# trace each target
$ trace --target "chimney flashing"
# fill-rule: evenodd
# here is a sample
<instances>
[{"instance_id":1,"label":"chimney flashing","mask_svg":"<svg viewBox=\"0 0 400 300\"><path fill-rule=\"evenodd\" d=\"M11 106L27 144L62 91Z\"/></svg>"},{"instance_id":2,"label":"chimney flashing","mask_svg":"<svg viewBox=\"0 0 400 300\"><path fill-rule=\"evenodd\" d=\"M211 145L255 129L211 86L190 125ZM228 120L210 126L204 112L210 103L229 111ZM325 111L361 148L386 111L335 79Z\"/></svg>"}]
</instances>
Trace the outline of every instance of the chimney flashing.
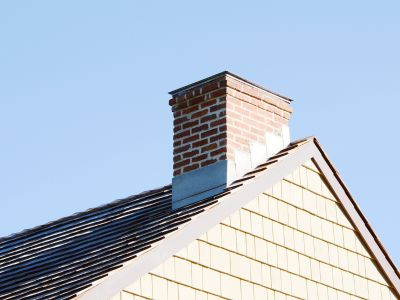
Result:
<instances>
[{"instance_id":1,"label":"chimney flashing","mask_svg":"<svg viewBox=\"0 0 400 300\"><path fill-rule=\"evenodd\" d=\"M172 182L173 189L172 190L172 209L176 209L195 202L215 195L223 191L229 184L228 172L231 168L228 167L229 161L225 160L226 161L220 161L210 165L173 177Z\"/></svg>"}]
</instances>

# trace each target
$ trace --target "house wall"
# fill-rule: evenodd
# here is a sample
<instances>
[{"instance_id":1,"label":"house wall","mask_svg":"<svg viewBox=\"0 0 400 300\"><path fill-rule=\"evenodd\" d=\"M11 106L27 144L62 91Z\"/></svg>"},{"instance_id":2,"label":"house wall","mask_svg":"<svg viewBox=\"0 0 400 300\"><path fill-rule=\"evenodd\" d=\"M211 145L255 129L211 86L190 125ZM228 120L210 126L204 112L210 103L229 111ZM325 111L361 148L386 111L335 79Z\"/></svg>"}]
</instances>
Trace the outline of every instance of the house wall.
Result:
<instances>
[{"instance_id":1,"label":"house wall","mask_svg":"<svg viewBox=\"0 0 400 300\"><path fill-rule=\"evenodd\" d=\"M311 161L296 170L291 174L203 235L152 271L115 296L112 300L135 299L295 299L371 299L377 300L396 299L390 287L376 266L375 261L368 252L335 198L330 192L315 165Z\"/></svg>"}]
</instances>

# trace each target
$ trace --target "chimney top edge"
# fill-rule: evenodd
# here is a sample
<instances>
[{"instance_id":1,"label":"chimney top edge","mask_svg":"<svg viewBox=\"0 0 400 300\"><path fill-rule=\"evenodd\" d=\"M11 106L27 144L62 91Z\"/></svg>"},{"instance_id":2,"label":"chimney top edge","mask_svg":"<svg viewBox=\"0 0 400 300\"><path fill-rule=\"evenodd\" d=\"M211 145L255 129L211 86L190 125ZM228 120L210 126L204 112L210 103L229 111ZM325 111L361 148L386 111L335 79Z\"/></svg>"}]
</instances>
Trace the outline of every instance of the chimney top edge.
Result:
<instances>
[{"instance_id":1,"label":"chimney top edge","mask_svg":"<svg viewBox=\"0 0 400 300\"><path fill-rule=\"evenodd\" d=\"M272 91L260 85L254 83L235 74L231 72L227 71L223 71L223 72L218 73L203 79L174 90L168 93L172 96L175 96L183 93L198 86L202 85L215 79L220 77L227 76L233 77L250 85L256 87L274 95L289 103L293 101L293 99L289 98L278 93Z\"/></svg>"}]
</instances>

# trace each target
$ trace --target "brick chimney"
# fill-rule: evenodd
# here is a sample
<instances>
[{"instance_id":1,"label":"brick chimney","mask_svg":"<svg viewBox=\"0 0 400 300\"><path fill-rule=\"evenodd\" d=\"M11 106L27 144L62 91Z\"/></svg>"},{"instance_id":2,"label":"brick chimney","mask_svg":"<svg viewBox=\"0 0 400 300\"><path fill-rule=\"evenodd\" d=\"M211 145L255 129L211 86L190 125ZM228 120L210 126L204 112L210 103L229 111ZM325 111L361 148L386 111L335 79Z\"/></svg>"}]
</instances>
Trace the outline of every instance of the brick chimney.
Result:
<instances>
[{"instance_id":1,"label":"brick chimney","mask_svg":"<svg viewBox=\"0 0 400 300\"><path fill-rule=\"evenodd\" d=\"M174 135L173 140L174 158L172 187L173 199L173 208L177 208L219 193L232 182L276 153L290 143L290 137L288 124L292 111L289 98L279 95L226 71L170 92L171 97L170 103L174 117Z\"/></svg>"}]
</instances>

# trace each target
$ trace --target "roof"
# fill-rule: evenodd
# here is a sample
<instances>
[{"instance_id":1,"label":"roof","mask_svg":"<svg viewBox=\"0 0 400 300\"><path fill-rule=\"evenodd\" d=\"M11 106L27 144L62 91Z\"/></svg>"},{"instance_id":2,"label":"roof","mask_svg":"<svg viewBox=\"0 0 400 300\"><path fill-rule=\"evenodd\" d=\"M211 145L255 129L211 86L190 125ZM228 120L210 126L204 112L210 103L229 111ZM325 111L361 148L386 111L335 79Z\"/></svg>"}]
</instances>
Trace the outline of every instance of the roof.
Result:
<instances>
[{"instance_id":1,"label":"roof","mask_svg":"<svg viewBox=\"0 0 400 300\"><path fill-rule=\"evenodd\" d=\"M176 210L171 209L171 185L120 200L7 237L0 240L0 299L68 299L76 297L83 299L105 299L109 298L138 278L148 272L180 249L265 190L269 186L281 179L296 167L311 158L315 160L348 213L352 222L360 232L366 244L379 263L383 272L399 294L400 281L398 272L394 264L345 187L317 141L312 137L291 144L286 148L235 182L222 193Z\"/></svg>"},{"instance_id":2,"label":"roof","mask_svg":"<svg viewBox=\"0 0 400 300\"><path fill-rule=\"evenodd\" d=\"M149 248L183 223L188 222L192 216L201 212L205 207L216 201L212 199L206 199L200 203L177 210L172 211L171 206L171 185L150 191L61 219L47 224L0 240L0 299L19 299L23 298L46 299L54 298L61 299L70 299L78 292L88 287L95 281L107 275L107 273L119 267L126 261L136 257L140 253Z\"/></svg>"}]
</instances>

